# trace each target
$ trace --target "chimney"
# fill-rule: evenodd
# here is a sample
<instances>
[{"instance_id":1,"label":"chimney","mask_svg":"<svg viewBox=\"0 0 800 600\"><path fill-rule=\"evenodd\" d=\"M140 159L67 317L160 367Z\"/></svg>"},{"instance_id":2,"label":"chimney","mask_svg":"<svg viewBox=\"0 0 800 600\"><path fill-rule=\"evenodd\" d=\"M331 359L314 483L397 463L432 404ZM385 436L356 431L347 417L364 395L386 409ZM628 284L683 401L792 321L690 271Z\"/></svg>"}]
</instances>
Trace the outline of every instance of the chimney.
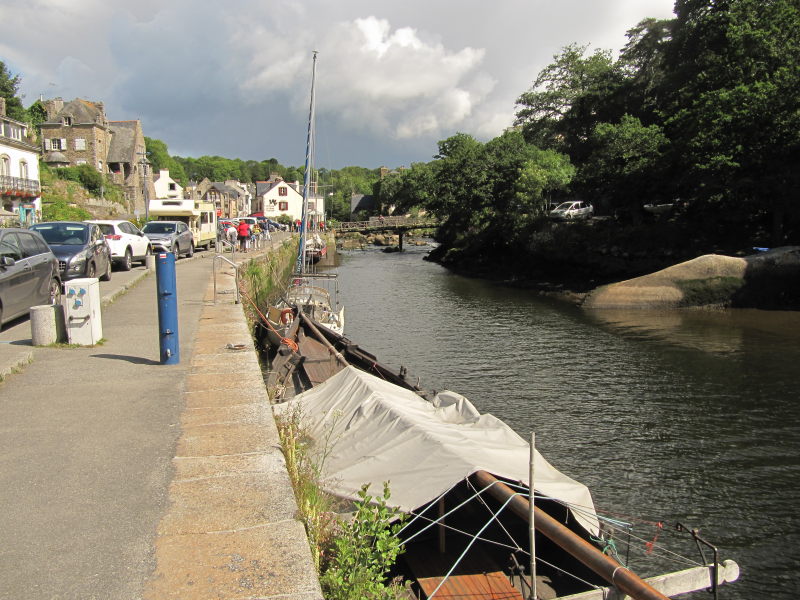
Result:
<instances>
[{"instance_id":1,"label":"chimney","mask_svg":"<svg viewBox=\"0 0 800 600\"><path fill-rule=\"evenodd\" d=\"M64 108L64 103L61 97L56 98L44 101L44 104L47 115L47 120L50 121L54 119Z\"/></svg>"},{"instance_id":2,"label":"chimney","mask_svg":"<svg viewBox=\"0 0 800 600\"><path fill-rule=\"evenodd\" d=\"M1 97L0 98L0 116L6 116L6 102L5 98Z\"/></svg>"}]
</instances>

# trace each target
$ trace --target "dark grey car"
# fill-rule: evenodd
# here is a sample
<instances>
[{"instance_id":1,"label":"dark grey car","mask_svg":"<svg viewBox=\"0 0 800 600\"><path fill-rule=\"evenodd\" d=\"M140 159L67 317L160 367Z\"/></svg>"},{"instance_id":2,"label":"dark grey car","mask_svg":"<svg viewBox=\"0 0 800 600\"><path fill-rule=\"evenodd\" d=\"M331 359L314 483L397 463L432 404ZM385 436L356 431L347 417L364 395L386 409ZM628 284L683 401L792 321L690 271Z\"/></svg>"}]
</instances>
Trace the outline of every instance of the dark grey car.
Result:
<instances>
[{"instance_id":1,"label":"dark grey car","mask_svg":"<svg viewBox=\"0 0 800 600\"><path fill-rule=\"evenodd\" d=\"M58 260L40 235L24 229L10 228L0 228L0 327L5 322L28 313L30 307L47 304L59 304L61 295L61 284L58 267Z\"/></svg>"},{"instance_id":2,"label":"dark grey car","mask_svg":"<svg viewBox=\"0 0 800 600\"><path fill-rule=\"evenodd\" d=\"M105 282L111 279L112 258L110 248L103 234L98 225L82 222L54 221L32 225L29 229L40 233L59 260L60 274L62 281L83 277L91 278L98 277Z\"/></svg>"},{"instance_id":3,"label":"dark grey car","mask_svg":"<svg viewBox=\"0 0 800 600\"><path fill-rule=\"evenodd\" d=\"M174 254L176 261L182 253L189 257L194 255L194 240L193 235L187 224L181 221L150 221L144 225L142 229L143 233L150 239L154 252L170 252Z\"/></svg>"}]
</instances>

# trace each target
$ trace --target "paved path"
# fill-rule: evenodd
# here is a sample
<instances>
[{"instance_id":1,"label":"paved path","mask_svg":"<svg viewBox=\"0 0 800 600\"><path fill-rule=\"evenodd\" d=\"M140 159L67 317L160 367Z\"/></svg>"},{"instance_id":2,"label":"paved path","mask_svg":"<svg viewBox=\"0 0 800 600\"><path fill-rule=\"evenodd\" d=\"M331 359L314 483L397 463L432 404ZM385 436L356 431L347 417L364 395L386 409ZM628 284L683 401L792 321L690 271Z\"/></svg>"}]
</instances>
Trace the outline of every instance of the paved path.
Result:
<instances>
[{"instance_id":1,"label":"paved path","mask_svg":"<svg viewBox=\"0 0 800 600\"><path fill-rule=\"evenodd\" d=\"M233 294L222 295L214 306L211 289L212 253L203 253L177 264L181 364L168 366L158 364L156 281L142 270L114 274L109 285L101 284L101 295L108 300L127 281L141 280L102 310L104 345L91 348L31 348L29 322L19 322L0 334L0 351L0 372L10 372L0 384L0 562L0 599L309 598L321 598L301 525L293 519L295 509L257 361L241 307L232 303ZM232 268L218 282L218 290L233 289ZM245 350L233 352L224 348L228 344L245 344ZM27 354L20 366L19 353Z\"/></svg>"}]
</instances>

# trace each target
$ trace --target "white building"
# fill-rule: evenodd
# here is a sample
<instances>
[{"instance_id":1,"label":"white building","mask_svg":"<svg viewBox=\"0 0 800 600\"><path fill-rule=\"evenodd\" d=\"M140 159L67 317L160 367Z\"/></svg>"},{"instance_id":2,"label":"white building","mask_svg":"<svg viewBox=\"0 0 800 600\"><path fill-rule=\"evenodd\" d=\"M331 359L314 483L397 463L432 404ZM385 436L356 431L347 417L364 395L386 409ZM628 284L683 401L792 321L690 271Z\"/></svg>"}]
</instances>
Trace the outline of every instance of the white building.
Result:
<instances>
[{"instance_id":1,"label":"white building","mask_svg":"<svg viewBox=\"0 0 800 600\"><path fill-rule=\"evenodd\" d=\"M17 121L6 116L5 98L0 98L0 220L5 213L13 213L18 216L19 224L26 226L34 223L41 218L41 192L39 170L39 149L29 134L27 124ZM18 220L14 216L13 221Z\"/></svg>"},{"instance_id":2,"label":"white building","mask_svg":"<svg viewBox=\"0 0 800 600\"><path fill-rule=\"evenodd\" d=\"M156 199L161 199L184 198L183 187L170 177L168 169L161 169L158 176L154 180L153 185L155 189Z\"/></svg>"},{"instance_id":3,"label":"white building","mask_svg":"<svg viewBox=\"0 0 800 600\"><path fill-rule=\"evenodd\" d=\"M290 184L277 177L274 181L256 182L256 195L255 206L259 209L255 212L260 213L269 218L275 220L282 215L288 215L293 222L301 221L302 215L303 197L299 190L299 184ZM315 196L308 199L308 220L311 228L315 228L318 223L324 221L324 198Z\"/></svg>"}]
</instances>

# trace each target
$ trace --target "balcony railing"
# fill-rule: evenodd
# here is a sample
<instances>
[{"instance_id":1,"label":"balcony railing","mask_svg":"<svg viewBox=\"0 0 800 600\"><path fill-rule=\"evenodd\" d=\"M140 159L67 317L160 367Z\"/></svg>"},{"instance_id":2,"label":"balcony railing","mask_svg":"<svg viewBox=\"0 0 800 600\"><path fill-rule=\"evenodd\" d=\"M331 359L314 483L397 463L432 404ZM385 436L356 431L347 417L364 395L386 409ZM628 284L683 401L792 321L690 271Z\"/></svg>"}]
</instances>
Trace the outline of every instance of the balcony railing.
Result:
<instances>
[{"instance_id":1,"label":"balcony railing","mask_svg":"<svg viewBox=\"0 0 800 600\"><path fill-rule=\"evenodd\" d=\"M39 196L41 190L39 181L29 179L0 175L0 195L11 196L34 198Z\"/></svg>"}]
</instances>

